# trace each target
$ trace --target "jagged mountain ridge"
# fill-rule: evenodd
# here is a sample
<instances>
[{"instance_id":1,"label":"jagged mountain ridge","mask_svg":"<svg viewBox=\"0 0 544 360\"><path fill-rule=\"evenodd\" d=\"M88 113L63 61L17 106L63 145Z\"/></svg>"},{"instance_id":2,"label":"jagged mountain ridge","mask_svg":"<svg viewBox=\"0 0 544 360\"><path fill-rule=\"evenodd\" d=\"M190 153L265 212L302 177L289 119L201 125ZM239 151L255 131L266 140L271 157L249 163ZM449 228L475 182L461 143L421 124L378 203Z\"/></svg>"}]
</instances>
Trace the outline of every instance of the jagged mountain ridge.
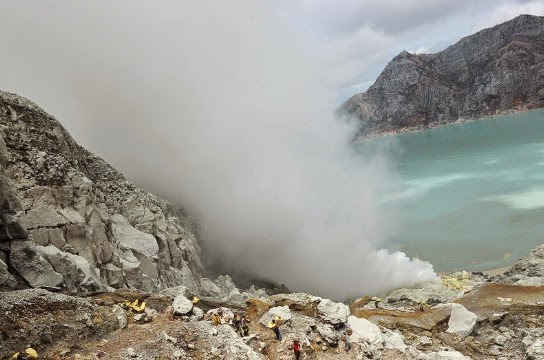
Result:
<instances>
[{"instance_id":1,"label":"jagged mountain ridge","mask_svg":"<svg viewBox=\"0 0 544 360\"><path fill-rule=\"evenodd\" d=\"M30 101L14 94L0 91L0 288L60 286L70 291L86 292L110 288L136 288L151 291L164 287L184 285L196 291L203 273L200 248L192 231L193 227L180 208L165 200L139 189L104 161L77 144L57 120Z\"/></svg>"},{"instance_id":2,"label":"jagged mountain ridge","mask_svg":"<svg viewBox=\"0 0 544 360\"><path fill-rule=\"evenodd\" d=\"M340 112L361 120L361 133L369 134L430 127L463 119L470 119L512 111L544 107L544 16L521 15L509 21L466 37L439 53L414 55L404 51L391 60L371 87L364 93L354 95L340 106Z\"/></svg>"}]
</instances>

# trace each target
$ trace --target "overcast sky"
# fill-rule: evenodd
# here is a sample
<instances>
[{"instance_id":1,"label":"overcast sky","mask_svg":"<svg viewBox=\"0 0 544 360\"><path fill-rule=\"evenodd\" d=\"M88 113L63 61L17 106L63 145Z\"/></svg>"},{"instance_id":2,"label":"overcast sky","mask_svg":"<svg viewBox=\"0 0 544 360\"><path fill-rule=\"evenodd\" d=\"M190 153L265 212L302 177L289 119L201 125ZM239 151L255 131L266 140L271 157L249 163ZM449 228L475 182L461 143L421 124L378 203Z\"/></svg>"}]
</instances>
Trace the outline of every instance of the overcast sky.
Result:
<instances>
[{"instance_id":1,"label":"overcast sky","mask_svg":"<svg viewBox=\"0 0 544 360\"><path fill-rule=\"evenodd\" d=\"M294 28L312 37L321 54L330 64L330 79L339 92L339 97L343 99L355 93L366 89L374 80L390 59L403 50L421 53L433 53L441 50L465 36L487 27L506 21L520 14L544 15L544 0L355 0L282 0L270 2L275 4L276 10L283 15Z\"/></svg>"},{"instance_id":2,"label":"overcast sky","mask_svg":"<svg viewBox=\"0 0 544 360\"><path fill-rule=\"evenodd\" d=\"M405 49L412 52L436 52L466 35L524 13L543 14L544 1L500 0L371 0L260 0L163 0L159 1L113 0L66 1L50 0L4 0L0 14L0 88L28 97L59 119L80 144L104 158L137 185L190 209L198 218L207 251L235 271L271 277L298 290L311 290L338 298L365 293L376 293L418 281L434 279L433 265L398 252L382 250L383 241L398 235L396 214L383 214L378 206L380 193L391 177L388 152L365 158L355 155L348 144L354 129L332 116L340 101L368 86L393 56Z\"/></svg>"}]
</instances>

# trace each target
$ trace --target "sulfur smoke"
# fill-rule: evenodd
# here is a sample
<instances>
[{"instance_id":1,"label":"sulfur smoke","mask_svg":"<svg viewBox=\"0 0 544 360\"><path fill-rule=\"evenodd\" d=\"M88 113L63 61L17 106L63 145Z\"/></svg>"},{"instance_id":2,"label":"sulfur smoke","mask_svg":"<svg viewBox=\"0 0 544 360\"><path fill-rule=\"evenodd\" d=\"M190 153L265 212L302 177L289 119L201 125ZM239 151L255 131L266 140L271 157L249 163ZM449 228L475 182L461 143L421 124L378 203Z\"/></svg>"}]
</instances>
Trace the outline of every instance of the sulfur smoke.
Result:
<instances>
[{"instance_id":1,"label":"sulfur smoke","mask_svg":"<svg viewBox=\"0 0 544 360\"><path fill-rule=\"evenodd\" d=\"M390 233L394 222L384 216L378 207L378 195L389 176L387 154L365 157L355 154L348 143L354 131L350 125L334 118L334 110L338 105L334 91L328 88L327 70L313 53L311 45L262 2L247 0L229 2L217 0L175 2L105 1L58 3L53 1L10 2L0 16L5 55L1 60L4 81L3 88L28 96L57 116L81 143L105 158L139 185L189 208L198 218L206 252L216 265L249 277L267 277L293 288L339 299L369 293L379 293L395 287L433 279L435 275L430 264L380 249L380 244Z\"/></svg>"}]
</instances>

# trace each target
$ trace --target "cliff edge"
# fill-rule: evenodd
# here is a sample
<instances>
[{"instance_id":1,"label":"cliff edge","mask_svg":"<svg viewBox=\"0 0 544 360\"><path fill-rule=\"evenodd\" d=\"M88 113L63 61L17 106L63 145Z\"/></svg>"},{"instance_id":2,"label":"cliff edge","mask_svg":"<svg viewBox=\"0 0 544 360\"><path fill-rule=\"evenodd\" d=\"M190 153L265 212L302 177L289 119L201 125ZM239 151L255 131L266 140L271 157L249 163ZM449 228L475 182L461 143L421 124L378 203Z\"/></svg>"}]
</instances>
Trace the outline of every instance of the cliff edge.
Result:
<instances>
[{"instance_id":1,"label":"cliff edge","mask_svg":"<svg viewBox=\"0 0 544 360\"><path fill-rule=\"evenodd\" d=\"M404 51L391 60L372 86L364 93L355 95L341 105L340 112L352 116L361 121L361 134L373 134L430 127L464 119L471 119L513 111L544 107L544 16L521 15L509 21L466 37L455 44L436 54L423 54L415 55Z\"/></svg>"},{"instance_id":2,"label":"cliff edge","mask_svg":"<svg viewBox=\"0 0 544 360\"><path fill-rule=\"evenodd\" d=\"M194 291L198 289L203 272L200 249L192 230L191 222L184 216L182 210L165 200L139 189L104 161L77 144L56 119L25 98L0 91L0 289L51 287L81 293L117 288L130 288L151 291L183 284Z\"/></svg>"}]
</instances>

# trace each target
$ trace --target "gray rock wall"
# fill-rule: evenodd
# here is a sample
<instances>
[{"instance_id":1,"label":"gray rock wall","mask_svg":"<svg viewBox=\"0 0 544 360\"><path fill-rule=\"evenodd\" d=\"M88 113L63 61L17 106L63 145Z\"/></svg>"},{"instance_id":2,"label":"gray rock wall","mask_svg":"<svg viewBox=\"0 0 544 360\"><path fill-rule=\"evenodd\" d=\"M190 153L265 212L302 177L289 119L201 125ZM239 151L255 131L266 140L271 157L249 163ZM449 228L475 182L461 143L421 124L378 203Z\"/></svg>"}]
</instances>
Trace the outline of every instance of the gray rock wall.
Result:
<instances>
[{"instance_id":1,"label":"gray rock wall","mask_svg":"<svg viewBox=\"0 0 544 360\"><path fill-rule=\"evenodd\" d=\"M443 124L461 119L468 119L497 114L509 111L544 107L544 17L523 15L512 20L461 39L459 42L436 54L413 55L405 51L401 53L390 62L367 92L353 96L341 106L340 111L361 120L361 133L378 133L416 128L422 128Z\"/></svg>"},{"instance_id":2,"label":"gray rock wall","mask_svg":"<svg viewBox=\"0 0 544 360\"><path fill-rule=\"evenodd\" d=\"M199 245L191 229L195 226L184 216L181 209L166 201L136 187L108 164L77 144L58 121L28 100L13 94L0 91L0 288L40 287L44 286L63 287L67 290L85 292L126 287L152 291L162 288L183 285L195 292L203 272Z\"/></svg>"}]
</instances>

